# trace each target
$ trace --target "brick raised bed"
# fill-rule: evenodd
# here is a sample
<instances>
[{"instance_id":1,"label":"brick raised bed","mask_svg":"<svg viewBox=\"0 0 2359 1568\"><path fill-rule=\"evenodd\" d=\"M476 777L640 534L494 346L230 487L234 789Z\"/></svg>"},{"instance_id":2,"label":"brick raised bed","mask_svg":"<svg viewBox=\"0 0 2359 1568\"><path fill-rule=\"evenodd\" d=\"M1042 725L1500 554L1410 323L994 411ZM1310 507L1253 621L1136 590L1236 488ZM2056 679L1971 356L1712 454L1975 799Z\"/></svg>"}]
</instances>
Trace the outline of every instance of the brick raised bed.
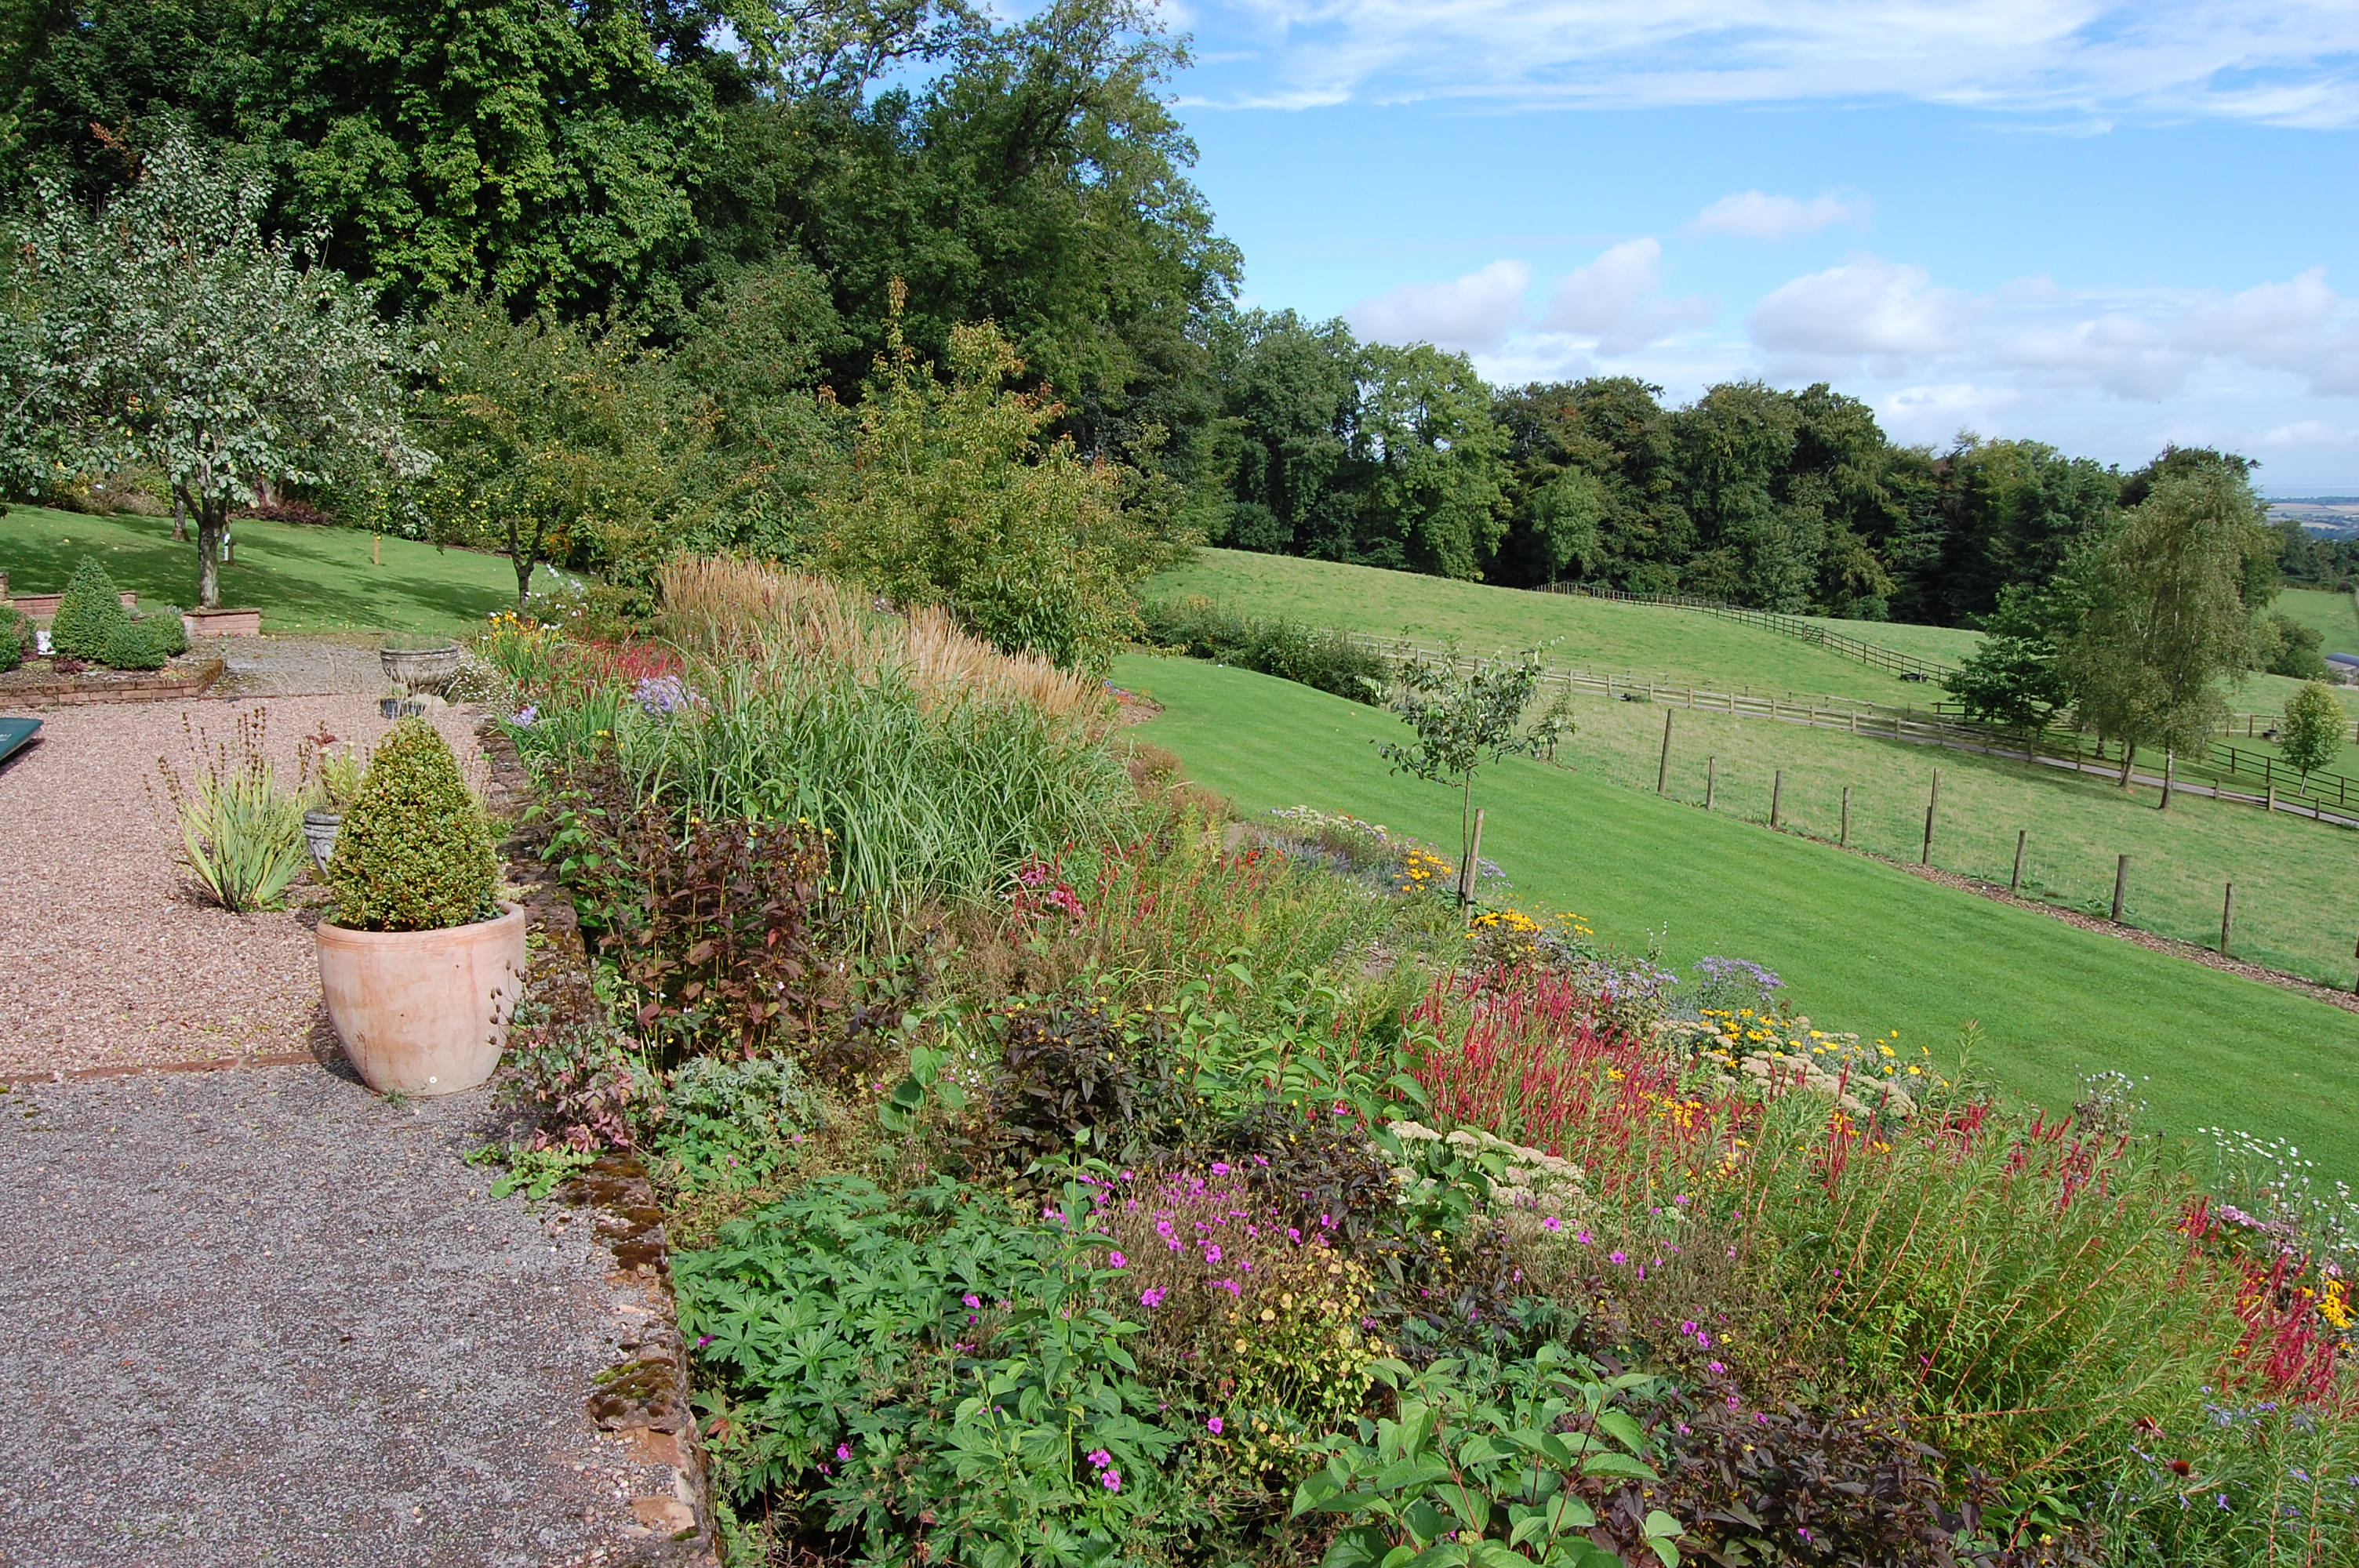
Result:
<instances>
[{"instance_id":1,"label":"brick raised bed","mask_svg":"<svg viewBox=\"0 0 2359 1568\"><path fill-rule=\"evenodd\" d=\"M62 593L20 596L11 600L13 608L19 613L30 619L46 620L54 618L62 598ZM118 596L125 609L135 611L137 607L138 593L123 589ZM5 581L0 581L0 588L5 588Z\"/></svg>"},{"instance_id":2,"label":"brick raised bed","mask_svg":"<svg viewBox=\"0 0 2359 1568\"><path fill-rule=\"evenodd\" d=\"M143 702L190 697L203 694L221 677L225 665L220 657L182 655L154 671L87 670L77 675L57 676L47 660L29 661L18 669L0 676L0 700L11 706L54 707L97 703Z\"/></svg>"}]
</instances>

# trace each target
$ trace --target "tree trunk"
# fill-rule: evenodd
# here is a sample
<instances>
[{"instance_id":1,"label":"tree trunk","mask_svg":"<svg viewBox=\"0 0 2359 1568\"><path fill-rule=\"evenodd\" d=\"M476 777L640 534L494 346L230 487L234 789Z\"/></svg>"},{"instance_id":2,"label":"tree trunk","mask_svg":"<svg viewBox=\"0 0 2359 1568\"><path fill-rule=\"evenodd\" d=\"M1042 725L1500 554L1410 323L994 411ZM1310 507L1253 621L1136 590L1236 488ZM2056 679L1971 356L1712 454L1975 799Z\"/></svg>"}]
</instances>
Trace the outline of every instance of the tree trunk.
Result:
<instances>
[{"instance_id":1,"label":"tree trunk","mask_svg":"<svg viewBox=\"0 0 2359 1568\"><path fill-rule=\"evenodd\" d=\"M219 608L219 573L223 536L226 530L225 507L211 500L201 503L199 511L198 541L200 566L198 603L201 610Z\"/></svg>"},{"instance_id":2,"label":"tree trunk","mask_svg":"<svg viewBox=\"0 0 2359 1568\"><path fill-rule=\"evenodd\" d=\"M515 568L518 585L517 607L519 613L523 612L528 600L529 585L535 563L531 555L527 553L518 553L512 556L512 563Z\"/></svg>"},{"instance_id":3,"label":"tree trunk","mask_svg":"<svg viewBox=\"0 0 2359 1568\"><path fill-rule=\"evenodd\" d=\"M2130 785L2136 746L2134 742L2125 741L2125 752L2121 773L2118 781L2119 788L2127 789Z\"/></svg>"},{"instance_id":4,"label":"tree trunk","mask_svg":"<svg viewBox=\"0 0 2359 1568\"><path fill-rule=\"evenodd\" d=\"M185 497L176 488L173 499L173 509L174 524L172 536L173 542L186 542L188 538L187 526L187 513Z\"/></svg>"}]
</instances>

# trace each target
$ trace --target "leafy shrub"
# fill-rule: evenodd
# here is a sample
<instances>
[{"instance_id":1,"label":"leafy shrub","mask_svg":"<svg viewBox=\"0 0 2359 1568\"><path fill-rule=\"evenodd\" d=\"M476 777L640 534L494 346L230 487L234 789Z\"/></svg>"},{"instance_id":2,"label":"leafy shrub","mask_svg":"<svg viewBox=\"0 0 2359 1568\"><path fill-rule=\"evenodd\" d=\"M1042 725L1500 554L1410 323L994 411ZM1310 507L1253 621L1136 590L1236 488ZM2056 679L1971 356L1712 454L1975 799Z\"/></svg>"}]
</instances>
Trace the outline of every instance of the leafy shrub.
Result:
<instances>
[{"instance_id":1,"label":"leafy shrub","mask_svg":"<svg viewBox=\"0 0 2359 1568\"><path fill-rule=\"evenodd\" d=\"M516 1005L506 1052L502 1099L532 1125L528 1146L540 1149L562 1147L590 1153L605 1149L630 1150L637 1144L635 1107L647 1098L647 1077L604 1017L586 982L579 982L553 1003L529 992Z\"/></svg>"},{"instance_id":2,"label":"leafy shrub","mask_svg":"<svg viewBox=\"0 0 2359 1568\"><path fill-rule=\"evenodd\" d=\"M352 806L342 818L326 875L336 894L335 920L348 928L374 931L425 931L459 926L495 915L501 872L489 825L462 776L457 761L440 734L422 718L398 723L376 747Z\"/></svg>"},{"instance_id":3,"label":"leafy shrub","mask_svg":"<svg viewBox=\"0 0 2359 1568\"><path fill-rule=\"evenodd\" d=\"M1125 1016L1094 999L1053 998L1015 1006L999 1020L996 1030L999 1061L984 1104L984 1128L977 1140L991 1160L1020 1173L1042 1160L1069 1155L1082 1143L1112 1158L1136 1161L1147 1156L1175 1109L1176 1087L1166 1051L1151 1019Z\"/></svg>"},{"instance_id":4,"label":"leafy shrub","mask_svg":"<svg viewBox=\"0 0 2359 1568\"><path fill-rule=\"evenodd\" d=\"M1007 1565L1116 1561L1137 1543L1191 1524L1167 1473L1184 1440L1136 1375L1125 1344L1139 1329L1097 1305L1117 1272L1094 1262L1103 1244L1066 1225L1018 1220L947 1181L894 1198L857 1177L821 1177L760 1214L724 1227L715 1246L674 1259L683 1326L720 1386L701 1397L720 1486L740 1502L761 1501L778 1531L870 1561L908 1561L920 1541L926 1560ZM1085 1200L1075 1187L1062 1211L1077 1213Z\"/></svg>"},{"instance_id":5,"label":"leafy shrub","mask_svg":"<svg viewBox=\"0 0 2359 1568\"><path fill-rule=\"evenodd\" d=\"M1387 1348L1361 1326L1371 1286L1367 1267L1332 1239L1333 1218L1323 1227L1298 1225L1224 1161L1201 1171L1180 1170L1100 1188L1091 1224L1109 1238L1118 1281L1112 1306L1146 1323L1138 1351L1143 1367L1163 1382L1189 1384L1219 1420L1208 1429L1218 1450L1257 1476L1283 1465L1303 1443L1355 1419L1371 1381L1367 1367Z\"/></svg>"},{"instance_id":6,"label":"leafy shrub","mask_svg":"<svg viewBox=\"0 0 2359 1568\"><path fill-rule=\"evenodd\" d=\"M666 1084L650 1141L659 1154L672 1162L679 1184L685 1188L738 1190L762 1184L791 1153L801 1134L821 1129L826 1119L816 1092L794 1062L769 1057L734 1061L702 1055L682 1065Z\"/></svg>"},{"instance_id":7,"label":"leafy shrub","mask_svg":"<svg viewBox=\"0 0 2359 1568\"><path fill-rule=\"evenodd\" d=\"M30 622L11 606L0 602L0 675L18 668L33 641Z\"/></svg>"},{"instance_id":8,"label":"leafy shrub","mask_svg":"<svg viewBox=\"0 0 2359 1568\"><path fill-rule=\"evenodd\" d=\"M1394 675L1392 663L1380 654L1355 644L1346 632L1309 626L1286 619L1266 620L1229 610L1201 595L1175 601L1147 603L1140 608L1144 639L1150 644L1277 676L1369 705L1382 704Z\"/></svg>"},{"instance_id":9,"label":"leafy shrub","mask_svg":"<svg viewBox=\"0 0 2359 1568\"><path fill-rule=\"evenodd\" d=\"M617 962L626 1000L636 1004L638 1028L673 1057L724 1048L747 1056L809 1033L825 1000L830 966L821 949L830 927L827 838L806 822L694 821L679 836L661 814L642 809L632 821L636 830L619 847L642 895L615 906L599 942Z\"/></svg>"},{"instance_id":10,"label":"leafy shrub","mask_svg":"<svg viewBox=\"0 0 2359 1568\"><path fill-rule=\"evenodd\" d=\"M1356 1433L1337 1435L1321 1444L1328 1465L1299 1486L1294 1512L1334 1515L1342 1524L1323 1568L1359 1568L1415 1561L1501 1568L1622 1568L1623 1556L1595 1539L1604 1520L1595 1502L1631 1480L1654 1481L1653 1444L1623 1403L1652 1380L1631 1374L1607 1378L1555 1345L1543 1345L1533 1358L1493 1365L1439 1359L1420 1372L1395 1360L1375 1363L1375 1373L1400 1392L1397 1417L1360 1422ZM1662 1509L1625 1509L1630 1546L1651 1551L1667 1568L1676 1568L1680 1523Z\"/></svg>"},{"instance_id":11,"label":"leafy shrub","mask_svg":"<svg viewBox=\"0 0 2359 1568\"><path fill-rule=\"evenodd\" d=\"M94 557L83 557L71 576L49 628L52 652L111 666L113 658L125 652L133 637L130 615L121 603L119 593L110 575Z\"/></svg>"},{"instance_id":12,"label":"leafy shrub","mask_svg":"<svg viewBox=\"0 0 2359 1568\"><path fill-rule=\"evenodd\" d=\"M182 862L207 897L224 909L242 914L273 906L309 862L299 797L281 790L266 752L267 710L257 708L240 718L231 740L200 744L189 730L197 772L186 777L168 760L159 759L159 771L181 832Z\"/></svg>"}]
</instances>

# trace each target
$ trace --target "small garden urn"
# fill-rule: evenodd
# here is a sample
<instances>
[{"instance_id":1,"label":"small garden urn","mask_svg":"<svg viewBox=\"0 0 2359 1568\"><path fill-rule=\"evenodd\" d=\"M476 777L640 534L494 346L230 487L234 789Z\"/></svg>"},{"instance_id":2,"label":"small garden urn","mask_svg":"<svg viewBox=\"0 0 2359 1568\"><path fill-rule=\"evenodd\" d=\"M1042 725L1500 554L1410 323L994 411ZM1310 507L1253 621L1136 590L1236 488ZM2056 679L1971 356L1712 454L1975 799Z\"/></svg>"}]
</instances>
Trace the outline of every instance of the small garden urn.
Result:
<instances>
[{"instance_id":1,"label":"small garden urn","mask_svg":"<svg viewBox=\"0 0 2359 1568\"><path fill-rule=\"evenodd\" d=\"M316 869L324 876L332 855L341 819L341 813L332 809L310 809L304 812L302 830Z\"/></svg>"},{"instance_id":2,"label":"small garden urn","mask_svg":"<svg viewBox=\"0 0 2359 1568\"><path fill-rule=\"evenodd\" d=\"M334 845L323 873L335 897L334 913L315 932L324 1000L347 1059L372 1089L425 1097L456 1093L481 1085L496 1068L526 968L527 915L520 906L498 901L499 864L484 814L462 781L455 756L429 722L404 720L379 745L348 809L333 827Z\"/></svg>"},{"instance_id":3,"label":"small garden urn","mask_svg":"<svg viewBox=\"0 0 2359 1568\"><path fill-rule=\"evenodd\" d=\"M380 649L380 666L387 679L400 683L408 693L440 689L457 674L464 659L463 650L453 641L445 640L408 645L390 643Z\"/></svg>"}]
</instances>

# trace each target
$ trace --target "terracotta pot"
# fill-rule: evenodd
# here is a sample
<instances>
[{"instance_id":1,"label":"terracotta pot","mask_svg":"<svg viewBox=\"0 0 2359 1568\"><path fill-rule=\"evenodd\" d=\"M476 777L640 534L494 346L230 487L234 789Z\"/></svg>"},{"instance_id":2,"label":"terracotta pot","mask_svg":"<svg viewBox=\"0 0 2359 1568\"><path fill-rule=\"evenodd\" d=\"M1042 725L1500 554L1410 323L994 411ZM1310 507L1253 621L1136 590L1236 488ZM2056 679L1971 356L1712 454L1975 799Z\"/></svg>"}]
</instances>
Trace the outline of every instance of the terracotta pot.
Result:
<instances>
[{"instance_id":1,"label":"terracotta pot","mask_svg":"<svg viewBox=\"0 0 2359 1568\"><path fill-rule=\"evenodd\" d=\"M316 929L321 979L328 1010L347 1057L371 1088L429 1098L475 1087L488 1078L497 1065L526 964L526 914L520 905L504 903L501 916L464 926L425 932L383 933L358 931L322 922Z\"/></svg>"}]
</instances>

